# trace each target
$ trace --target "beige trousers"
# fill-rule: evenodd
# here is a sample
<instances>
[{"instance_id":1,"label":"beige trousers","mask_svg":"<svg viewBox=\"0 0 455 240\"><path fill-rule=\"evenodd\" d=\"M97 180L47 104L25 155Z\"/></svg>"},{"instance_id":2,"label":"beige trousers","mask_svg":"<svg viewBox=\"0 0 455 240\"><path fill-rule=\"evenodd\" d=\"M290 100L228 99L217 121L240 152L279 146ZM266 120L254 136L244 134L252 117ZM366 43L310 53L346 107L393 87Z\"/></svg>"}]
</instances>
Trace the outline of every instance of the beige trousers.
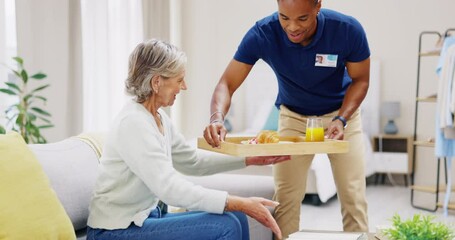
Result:
<instances>
[{"instance_id":1,"label":"beige trousers","mask_svg":"<svg viewBox=\"0 0 455 240\"><path fill-rule=\"evenodd\" d=\"M364 144L362 140L362 126L361 121L360 112L358 109L351 117L345 130L343 139L349 141L349 152L341 154L328 154L337 190L338 198L341 204L341 212L343 220L343 230L351 232L355 231L362 232L368 232L367 206L365 194L366 182L364 172ZM283 234L283 238L286 239L288 235L299 230L300 212L301 203L305 194L308 171L314 155L301 155L297 156L292 156L290 161L283 162L274 166L275 192L274 200L280 203L275 210L274 216ZM291 111L283 105L280 107L279 130L280 136L293 136L305 134L307 118L316 116L305 116ZM317 117L322 118L325 129L329 125L333 117L337 115L338 111ZM313 216L320 218L325 216ZM311 219L306 219L306 221L311 221Z\"/></svg>"}]
</instances>

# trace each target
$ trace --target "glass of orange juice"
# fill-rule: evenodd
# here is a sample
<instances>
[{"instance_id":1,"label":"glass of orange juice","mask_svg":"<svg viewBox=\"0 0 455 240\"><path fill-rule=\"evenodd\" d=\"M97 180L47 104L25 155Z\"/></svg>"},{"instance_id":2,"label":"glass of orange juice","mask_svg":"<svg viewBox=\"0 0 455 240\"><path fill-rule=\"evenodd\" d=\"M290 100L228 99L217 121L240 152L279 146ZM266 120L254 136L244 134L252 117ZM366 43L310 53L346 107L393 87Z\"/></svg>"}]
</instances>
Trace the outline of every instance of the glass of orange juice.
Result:
<instances>
[{"instance_id":1,"label":"glass of orange juice","mask_svg":"<svg viewBox=\"0 0 455 240\"><path fill-rule=\"evenodd\" d=\"M324 141L324 130L321 118L309 118L307 119L306 136L306 141L309 142L320 142Z\"/></svg>"}]
</instances>

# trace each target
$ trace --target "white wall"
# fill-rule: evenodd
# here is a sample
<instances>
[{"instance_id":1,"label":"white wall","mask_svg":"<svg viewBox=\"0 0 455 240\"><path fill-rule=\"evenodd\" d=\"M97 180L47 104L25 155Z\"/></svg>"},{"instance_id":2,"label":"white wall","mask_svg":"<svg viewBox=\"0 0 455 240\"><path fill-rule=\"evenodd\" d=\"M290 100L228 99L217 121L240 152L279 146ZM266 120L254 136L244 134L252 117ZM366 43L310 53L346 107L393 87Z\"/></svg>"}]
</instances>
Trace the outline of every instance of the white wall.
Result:
<instances>
[{"instance_id":1,"label":"white wall","mask_svg":"<svg viewBox=\"0 0 455 240\"><path fill-rule=\"evenodd\" d=\"M416 80L417 74L417 62L418 40L420 32L430 30L442 32L449 28L455 28L455 20L454 16L455 2L450 0L434 1L361 1L355 0L341 1L329 0L325 2L326 6L357 17L364 27L368 35L373 58L381 59L382 67L382 92L381 96L383 101L398 101L402 102L401 117L396 121L401 134L413 134ZM436 66L433 60L423 60L427 62L422 67L422 76L427 77L426 81L434 83L421 86L421 93L427 95L435 93L437 84L434 72ZM425 117L429 124L435 121L431 118ZM428 38L430 43L436 40ZM434 47L426 45L427 48Z\"/></svg>"},{"instance_id":2,"label":"white wall","mask_svg":"<svg viewBox=\"0 0 455 240\"><path fill-rule=\"evenodd\" d=\"M77 60L80 55L80 51L75 50L80 44L80 27L77 20L75 22L72 18L79 15L74 13L79 11L77 1L65 0L42 0L38 1L30 0L16 0L18 55L24 59L25 67L30 73L41 71L49 76L44 80L52 86L43 91L43 95L48 98L48 104L43 108L52 114L52 122L55 126L54 128L44 129L42 134L51 142L61 140L69 136L79 133L81 125L81 102L80 91L81 87L80 74L77 69L81 65Z\"/></svg>"},{"instance_id":3,"label":"white wall","mask_svg":"<svg viewBox=\"0 0 455 240\"><path fill-rule=\"evenodd\" d=\"M239 42L248 29L254 24L256 20L275 11L277 2L260 0L254 1L231 0L223 1L194 0L190 1L182 1L182 47L188 55L187 80L188 90L183 95L183 111L182 116L186 117L181 130L187 138L202 136L203 129L208 122L210 101L213 90L226 66L233 56ZM231 107L231 112L238 120L243 118L238 114L243 114L243 85L234 95L233 103ZM236 121L233 126L238 129L244 126L242 122Z\"/></svg>"},{"instance_id":4,"label":"white wall","mask_svg":"<svg viewBox=\"0 0 455 240\"><path fill-rule=\"evenodd\" d=\"M402 105L402 116L396 122L401 134L413 134L415 89L416 85L418 37L420 32L426 30L444 31L447 27L455 27L454 11L455 7L455 0L421 1L403 0L399 1L347 0L323 0L322 5L326 8L330 8L356 17L363 25L367 33L373 58L381 60L382 91L381 97L383 101L400 101ZM225 67L232 57L243 35L258 19L271 13L277 9L276 0L250 0L246 1L238 0L220 0L216 1L202 0L182 1L182 47L187 52L189 60L187 73L188 91L182 95L184 105L182 116L186 117L182 130L187 137L193 137L200 136L209 118L209 104L213 90ZM241 88L234 96L234 115L242 113L243 107ZM430 66L427 75L431 75L435 67Z\"/></svg>"}]
</instances>

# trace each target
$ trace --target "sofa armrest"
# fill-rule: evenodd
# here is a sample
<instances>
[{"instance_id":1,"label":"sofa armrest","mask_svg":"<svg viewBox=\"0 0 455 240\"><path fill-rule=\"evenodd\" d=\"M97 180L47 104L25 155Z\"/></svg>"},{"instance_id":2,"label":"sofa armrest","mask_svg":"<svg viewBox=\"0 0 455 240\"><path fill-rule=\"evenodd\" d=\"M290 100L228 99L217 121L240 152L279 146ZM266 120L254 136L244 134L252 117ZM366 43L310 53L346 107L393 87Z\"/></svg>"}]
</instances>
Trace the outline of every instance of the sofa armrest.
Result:
<instances>
[{"instance_id":1,"label":"sofa armrest","mask_svg":"<svg viewBox=\"0 0 455 240\"><path fill-rule=\"evenodd\" d=\"M41 164L49 180L52 187L56 193L66 212L72 221L73 227L77 230L85 228L89 212L88 208L98 173L98 158L94 150L88 145L79 139L75 138L69 138L59 142L46 144L30 144L29 146Z\"/></svg>"}]
</instances>

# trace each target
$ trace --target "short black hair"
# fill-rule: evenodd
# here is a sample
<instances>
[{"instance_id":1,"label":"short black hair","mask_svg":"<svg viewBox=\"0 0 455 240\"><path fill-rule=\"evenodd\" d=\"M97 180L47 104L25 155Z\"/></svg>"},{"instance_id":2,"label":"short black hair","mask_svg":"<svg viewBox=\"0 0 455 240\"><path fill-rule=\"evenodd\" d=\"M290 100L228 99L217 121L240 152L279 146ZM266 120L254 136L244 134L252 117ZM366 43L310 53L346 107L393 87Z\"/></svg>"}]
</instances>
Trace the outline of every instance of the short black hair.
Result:
<instances>
[{"instance_id":1,"label":"short black hair","mask_svg":"<svg viewBox=\"0 0 455 240\"><path fill-rule=\"evenodd\" d=\"M314 0L314 4L317 5L318 4L320 0ZM280 0L277 0L278 3Z\"/></svg>"}]
</instances>

